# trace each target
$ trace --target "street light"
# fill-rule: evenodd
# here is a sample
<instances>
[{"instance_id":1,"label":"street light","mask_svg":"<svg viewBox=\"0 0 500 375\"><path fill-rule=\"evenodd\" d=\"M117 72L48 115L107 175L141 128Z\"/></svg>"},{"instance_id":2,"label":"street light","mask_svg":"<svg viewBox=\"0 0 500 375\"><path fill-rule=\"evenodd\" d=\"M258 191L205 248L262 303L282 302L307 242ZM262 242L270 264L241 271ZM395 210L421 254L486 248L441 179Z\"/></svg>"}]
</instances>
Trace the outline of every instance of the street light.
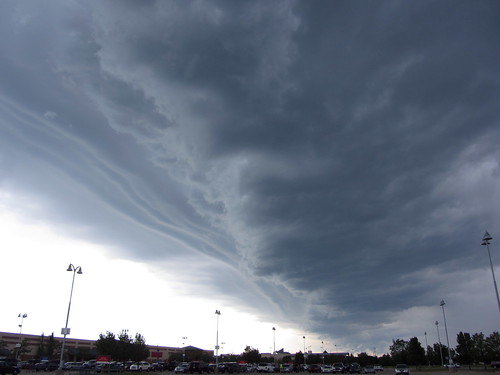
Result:
<instances>
[{"instance_id":1,"label":"street light","mask_svg":"<svg viewBox=\"0 0 500 375\"><path fill-rule=\"evenodd\" d=\"M23 320L28 316L25 312L24 314L21 313L17 316L21 318L21 324L18 325L20 329L19 334L19 342L20 343L16 344L16 359L18 359L19 353L19 351L22 345L22 335L21 337L22 332Z\"/></svg>"},{"instance_id":2,"label":"street light","mask_svg":"<svg viewBox=\"0 0 500 375\"><path fill-rule=\"evenodd\" d=\"M448 353L448 364L451 365L451 360L449 342L447 328L445 313L444 308L445 303L443 299L440 303L441 308L442 306L443 316L444 320L446 337L447 341ZM450 365L449 367L451 367Z\"/></svg>"},{"instance_id":3,"label":"street light","mask_svg":"<svg viewBox=\"0 0 500 375\"><path fill-rule=\"evenodd\" d=\"M185 362L185 342L183 341L187 340L187 337L182 337L183 343L182 341L183 348L183 352L182 356L183 358L183 362Z\"/></svg>"},{"instance_id":4,"label":"street light","mask_svg":"<svg viewBox=\"0 0 500 375\"><path fill-rule=\"evenodd\" d=\"M72 282L69 302L66 321L65 328L61 330L63 335L63 339L62 343L59 368L61 371L63 367L63 361L64 349L66 337L66 335L70 333L70 329L68 328L68 324L71 305L72 296L74 284L75 276L78 272L78 274L83 274L81 266L76 267L71 264L68 267L67 271L73 272Z\"/></svg>"},{"instance_id":5,"label":"street light","mask_svg":"<svg viewBox=\"0 0 500 375\"><path fill-rule=\"evenodd\" d=\"M438 324L439 324L437 320L435 323L437 329L438 339L440 351L441 363L443 367L444 365L442 350L442 344L441 344L439 331Z\"/></svg>"},{"instance_id":6,"label":"street light","mask_svg":"<svg viewBox=\"0 0 500 375\"><path fill-rule=\"evenodd\" d=\"M304 367L306 364L306 354L307 356L306 351L305 336L303 336L304 346Z\"/></svg>"},{"instance_id":7,"label":"street light","mask_svg":"<svg viewBox=\"0 0 500 375\"><path fill-rule=\"evenodd\" d=\"M221 314L220 310L216 310L215 313L217 317L216 318L217 322L216 337L216 347L215 345L216 353L216 370L218 373L218 353L219 349L218 338L219 318L219 317Z\"/></svg>"},{"instance_id":8,"label":"street light","mask_svg":"<svg viewBox=\"0 0 500 375\"><path fill-rule=\"evenodd\" d=\"M493 265L489 248L490 240L491 242L492 238L488 232L486 231L483 237L482 245L487 247L490 264L492 273L494 286L499 310L500 312L500 300L497 286L494 271Z\"/></svg>"},{"instance_id":9,"label":"street light","mask_svg":"<svg viewBox=\"0 0 500 375\"><path fill-rule=\"evenodd\" d=\"M275 344L275 336L276 328L274 327L272 327L273 335L273 355L277 354L276 353Z\"/></svg>"}]
</instances>

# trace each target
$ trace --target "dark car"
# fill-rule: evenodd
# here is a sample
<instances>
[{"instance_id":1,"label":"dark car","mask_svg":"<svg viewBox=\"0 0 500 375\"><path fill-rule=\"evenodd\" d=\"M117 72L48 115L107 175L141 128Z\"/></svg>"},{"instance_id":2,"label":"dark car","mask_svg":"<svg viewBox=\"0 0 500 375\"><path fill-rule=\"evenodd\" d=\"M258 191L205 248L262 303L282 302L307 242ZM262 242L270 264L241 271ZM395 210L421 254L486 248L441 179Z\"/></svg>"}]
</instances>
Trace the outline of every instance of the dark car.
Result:
<instances>
[{"instance_id":1,"label":"dark car","mask_svg":"<svg viewBox=\"0 0 500 375\"><path fill-rule=\"evenodd\" d=\"M395 374L398 375L409 375L410 373L408 366L405 364L397 364L395 368Z\"/></svg>"},{"instance_id":2,"label":"dark car","mask_svg":"<svg viewBox=\"0 0 500 375\"><path fill-rule=\"evenodd\" d=\"M322 371L322 369L320 365L314 364L310 364L312 365L309 365L307 370L308 370L309 373L321 373Z\"/></svg>"},{"instance_id":3,"label":"dark car","mask_svg":"<svg viewBox=\"0 0 500 375\"><path fill-rule=\"evenodd\" d=\"M59 361L51 360L49 361L42 361L36 364L35 365L35 371L54 371L58 369L60 364L60 362Z\"/></svg>"},{"instance_id":4,"label":"dark car","mask_svg":"<svg viewBox=\"0 0 500 375\"><path fill-rule=\"evenodd\" d=\"M189 367L187 372L192 373L190 374L197 373L201 374L204 372L209 373L210 371L208 364L204 363L206 362L198 361L193 361L189 363Z\"/></svg>"},{"instance_id":5,"label":"dark car","mask_svg":"<svg viewBox=\"0 0 500 375\"><path fill-rule=\"evenodd\" d=\"M361 366L357 363L351 363L349 367L349 373L351 374L356 373L361 374Z\"/></svg>"},{"instance_id":6,"label":"dark car","mask_svg":"<svg viewBox=\"0 0 500 375\"><path fill-rule=\"evenodd\" d=\"M17 365L17 360L4 358L4 359L0 360L0 374L3 375L7 374L11 374L15 375L20 373L20 369Z\"/></svg>"},{"instance_id":7,"label":"dark car","mask_svg":"<svg viewBox=\"0 0 500 375\"><path fill-rule=\"evenodd\" d=\"M219 365L219 369L218 369L220 373L236 373L240 372L240 367L238 363L234 362L224 362Z\"/></svg>"}]
</instances>

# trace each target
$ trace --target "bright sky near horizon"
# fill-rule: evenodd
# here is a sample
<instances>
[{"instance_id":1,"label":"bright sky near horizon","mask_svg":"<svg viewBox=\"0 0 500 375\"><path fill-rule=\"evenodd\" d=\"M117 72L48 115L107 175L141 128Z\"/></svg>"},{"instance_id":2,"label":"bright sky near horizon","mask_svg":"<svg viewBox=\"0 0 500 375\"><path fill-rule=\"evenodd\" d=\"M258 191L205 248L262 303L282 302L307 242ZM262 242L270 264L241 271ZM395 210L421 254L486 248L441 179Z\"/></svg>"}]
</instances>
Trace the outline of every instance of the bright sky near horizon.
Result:
<instances>
[{"instance_id":1,"label":"bright sky near horizon","mask_svg":"<svg viewBox=\"0 0 500 375\"><path fill-rule=\"evenodd\" d=\"M350 352L387 353L393 340L418 337L422 344L437 342L436 320L445 337L440 301L444 299L450 346L459 331L488 334L498 330L500 319L487 252L480 242L486 229L493 237L491 248L495 271L500 273L500 227L498 217L500 201L500 48L500 5L497 1L381 2L280 1L150 1L132 2L7 0L0 3L0 245L2 249L1 280L7 302L0 311L0 331L18 332L19 313L27 313L23 333L58 335L65 322L72 276L66 269L69 263L84 269L76 278L69 325L72 337L95 339L105 331L141 333L149 344L171 346L191 345L213 350L216 337L216 310L220 310L219 337L223 352L241 353L248 344L264 353L272 350L275 326L276 347L294 353L305 349Z\"/></svg>"}]
</instances>

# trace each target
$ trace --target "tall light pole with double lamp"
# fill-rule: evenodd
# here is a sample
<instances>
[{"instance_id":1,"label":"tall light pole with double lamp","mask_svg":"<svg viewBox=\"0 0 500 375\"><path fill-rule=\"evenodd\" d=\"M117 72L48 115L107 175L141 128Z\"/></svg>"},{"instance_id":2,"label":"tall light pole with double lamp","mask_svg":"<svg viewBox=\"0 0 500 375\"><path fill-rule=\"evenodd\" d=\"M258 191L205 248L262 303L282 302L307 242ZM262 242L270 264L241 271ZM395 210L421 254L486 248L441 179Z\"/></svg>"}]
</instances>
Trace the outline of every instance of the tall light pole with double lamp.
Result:
<instances>
[{"instance_id":1,"label":"tall light pole with double lamp","mask_svg":"<svg viewBox=\"0 0 500 375\"><path fill-rule=\"evenodd\" d=\"M444 366L443 356L442 351L442 344L441 344L439 331L438 324L439 324L437 320L435 323L437 330L438 339L440 351L441 363L442 366Z\"/></svg>"},{"instance_id":2,"label":"tall light pole with double lamp","mask_svg":"<svg viewBox=\"0 0 500 375\"><path fill-rule=\"evenodd\" d=\"M65 328L62 329L61 332L63 334L63 338L60 357L59 370L63 370L64 349L65 345L66 335L70 333L70 329L68 328L68 324L71 305L73 291L75 276L77 274L83 274L81 266L76 267L71 264L68 267L67 271L73 272L73 273L70 296L66 320Z\"/></svg>"},{"instance_id":3,"label":"tall light pole with double lamp","mask_svg":"<svg viewBox=\"0 0 500 375\"><path fill-rule=\"evenodd\" d=\"M492 273L494 286L497 300L498 307L500 313L500 300L497 286L494 271L491 255L489 247L490 242L492 239L491 235L486 231L483 237L482 244L482 245L487 247L488 254Z\"/></svg>"},{"instance_id":4,"label":"tall light pole with double lamp","mask_svg":"<svg viewBox=\"0 0 500 375\"><path fill-rule=\"evenodd\" d=\"M446 319L445 314L444 308L445 304L444 300L441 300L440 305L442 307L443 315L444 320L446 337L447 341L447 345L448 349L447 348L448 354L448 365L450 365L452 364L450 353L449 340L448 336ZM450 367L452 366L448 366Z\"/></svg>"},{"instance_id":5,"label":"tall light pole with double lamp","mask_svg":"<svg viewBox=\"0 0 500 375\"><path fill-rule=\"evenodd\" d=\"M217 373L219 370L218 365L219 353L218 355L219 348L218 339L219 321L219 317L221 314L220 310L217 310L215 311L217 323L216 324L216 343L215 347L216 351L216 369Z\"/></svg>"},{"instance_id":6,"label":"tall light pole with double lamp","mask_svg":"<svg viewBox=\"0 0 500 375\"><path fill-rule=\"evenodd\" d=\"M17 316L21 318L21 322L19 325L20 330L19 331L19 342L20 343L16 344L16 359L18 359L20 349L22 345L22 334L23 320L28 316L25 312L24 314L21 313Z\"/></svg>"}]
</instances>

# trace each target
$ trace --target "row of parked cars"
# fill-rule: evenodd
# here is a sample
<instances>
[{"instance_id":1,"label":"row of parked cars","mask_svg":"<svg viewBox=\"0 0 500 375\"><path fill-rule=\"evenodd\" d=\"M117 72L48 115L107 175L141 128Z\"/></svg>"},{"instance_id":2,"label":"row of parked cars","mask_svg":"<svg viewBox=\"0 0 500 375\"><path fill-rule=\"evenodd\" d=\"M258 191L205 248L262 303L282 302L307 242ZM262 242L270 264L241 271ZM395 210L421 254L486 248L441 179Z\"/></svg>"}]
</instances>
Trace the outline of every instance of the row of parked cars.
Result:
<instances>
[{"instance_id":1,"label":"row of parked cars","mask_svg":"<svg viewBox=\"0 0 500 375\"><path fill-rule=\"evenodd\" d=\"M367 365L363 367L358 364L354 362L350 364L339 363L335 363L332 365L327 364L323 365L314 364L305 366L305 370L311 373L321 373L344 374L362 374L360 373L367 374L371 373L375 374L376 372L383 371L383 367L379 365Z\"/></svg>"}]
</instances>

